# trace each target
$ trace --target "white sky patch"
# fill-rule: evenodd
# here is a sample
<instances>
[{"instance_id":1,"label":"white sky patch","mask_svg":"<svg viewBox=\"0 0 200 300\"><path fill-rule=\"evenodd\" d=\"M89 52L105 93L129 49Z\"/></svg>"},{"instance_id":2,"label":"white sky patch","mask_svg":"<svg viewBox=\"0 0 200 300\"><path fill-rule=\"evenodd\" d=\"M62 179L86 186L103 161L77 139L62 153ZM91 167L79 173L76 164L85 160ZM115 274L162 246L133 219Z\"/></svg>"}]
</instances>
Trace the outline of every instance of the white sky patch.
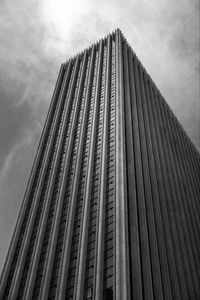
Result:
<instances>
[{"instance_id":1,"label":"white sky patch","mask_svg":"<svg viewBox=\"0 0 200 300\"><path fill-rule=\"evenodd\" d=\"M44 0L41 6L41 18L44 23L47 30L44 43L46 48L51 48L50 49L54 48L64 50L65 43L69 38L70 34L74 27L77 22L82 16L90 11L90 5L89 1L85 0L74 0L70 1L66 0Z\"/></svg>"}]
</instances>

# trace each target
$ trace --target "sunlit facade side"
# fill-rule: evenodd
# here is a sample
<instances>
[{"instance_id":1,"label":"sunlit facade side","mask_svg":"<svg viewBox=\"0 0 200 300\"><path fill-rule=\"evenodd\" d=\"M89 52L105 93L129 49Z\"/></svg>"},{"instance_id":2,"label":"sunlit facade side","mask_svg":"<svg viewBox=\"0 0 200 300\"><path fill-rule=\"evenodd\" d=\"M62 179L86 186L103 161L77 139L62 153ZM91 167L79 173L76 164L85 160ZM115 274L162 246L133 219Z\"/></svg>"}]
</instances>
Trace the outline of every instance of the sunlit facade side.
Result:
<instances>
[{"instance_id":1,"label":"sunlit facade side","mask_svg":"<svg viewBox=\"0 0 200 300\"><path fill-rule=\"evenodd\" d=\"M47 117L9 250L3 268L0 285L0 299L96 299L100 300L153 299L199 299L200 292L200 156L160 93L119 30L112 33L62 65L59 74Z\"/></svg>"}]
</instances>

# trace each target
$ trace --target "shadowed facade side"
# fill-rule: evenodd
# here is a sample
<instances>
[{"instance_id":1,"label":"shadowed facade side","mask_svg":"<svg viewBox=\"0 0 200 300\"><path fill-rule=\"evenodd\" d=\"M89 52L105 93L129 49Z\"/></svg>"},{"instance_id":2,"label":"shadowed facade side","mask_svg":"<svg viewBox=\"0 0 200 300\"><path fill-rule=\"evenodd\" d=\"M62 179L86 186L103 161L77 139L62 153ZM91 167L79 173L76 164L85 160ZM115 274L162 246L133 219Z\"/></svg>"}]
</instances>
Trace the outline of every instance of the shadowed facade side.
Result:
<instances>
[{"instance_id":1,"label":"shadowed facade side","mask_svg":"<svg viewBox=\"0 0 200 300\"><path fill-rule=\"evenodd\" d=\"M189 139L164 99L119 30L116 31L68 61L62 64L25 194L10 246L1 275L0 288L0 299L96 299L100 300L151 299L200 299L200 155Z\"/></svg>"}]
</instances>

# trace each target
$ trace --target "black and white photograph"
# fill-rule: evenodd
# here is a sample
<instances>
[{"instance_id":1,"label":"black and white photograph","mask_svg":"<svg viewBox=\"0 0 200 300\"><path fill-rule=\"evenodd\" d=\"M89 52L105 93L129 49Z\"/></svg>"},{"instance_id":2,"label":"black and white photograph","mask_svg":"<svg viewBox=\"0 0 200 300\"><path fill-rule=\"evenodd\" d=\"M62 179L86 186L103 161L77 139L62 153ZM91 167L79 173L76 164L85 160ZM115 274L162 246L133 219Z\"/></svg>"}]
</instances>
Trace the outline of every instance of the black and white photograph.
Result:
<instances>
[{"instance_id":1,"label":"black and white photograph","mask_svg":"<svg viewBox=\"0 0 200 300\"><path fill-rule=\"evenodd\" d=\"M196 300L200 300L200 4L198 0L35 0L0 0L0 7L0 300Z\"/></svg>"}]
</instances>

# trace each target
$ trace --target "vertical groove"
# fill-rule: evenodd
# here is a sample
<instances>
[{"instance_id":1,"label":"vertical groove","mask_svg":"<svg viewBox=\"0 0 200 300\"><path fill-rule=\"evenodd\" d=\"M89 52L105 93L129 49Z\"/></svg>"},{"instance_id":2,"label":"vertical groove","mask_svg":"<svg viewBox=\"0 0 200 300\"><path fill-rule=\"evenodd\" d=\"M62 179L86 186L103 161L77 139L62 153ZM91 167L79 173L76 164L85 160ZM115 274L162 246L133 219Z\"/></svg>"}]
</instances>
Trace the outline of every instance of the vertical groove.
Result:
<instances>
[{"instance_id":1,"label":"vertical groove","mask_svg":"<svg viewBox=\"0 0 200 300\"><path fill-rule=\"evenodd\" d=\"M45 140L48 135L50 124L51 118L52 120L54 114L54 110L56 106L65 70L65 65L62 63L59 73L58 77L52 98L42 133L36 154L31 172L27 185L27 186L21 207L19 213L14 231L12 237L9 248L1 274L0 281L0 297L3 297L4 290L6 286L6 281L8 280L9 270L11 267L12 261L19 237L21 228L24 220L30 194L33 187L35 176L39 167L39 163L42 155L42 151L45 147Z\"/></svg>"},{"instance_id":2,"label":"vertical groove","mask_svg":"<svg viewBox=\"0 0 200 300\"><path fill-rule=\"evenodd\" d=\"M67 231L66 237L63 250L63 260L61 266L60 275L56 298L59 299L63 299L65 291L64 292L64 288L66 285L66 281L68 262L69 256L68 252L70 248L70 244L71 232L70 230L72 226L73 221L74 209L76 203L75 198L71 197L70 209L69 213ZM77 105L75 109L75 115L74 122L72 126L72 132L73 130L74 132L78 113L78 105L80 104L81 100L85 72L86 68L87 57L87 53L85 50L83 60L83 65L81 75L80 83L78 91L77 101ZM77 159L79 159L80 154L79 152L79 157L77 154ZM75 171L75 176L79 175ZM77 167L78 167L76 164L76 170L78 173ZM73 137L73 131L72 133L71 137ZM74 192L75 191L72 191L72 196Z\"/></svg>"},{"instance_id":3,"label":"vertical groove","mask_svg":"<svg viewBox=\"0 0 200 300\"><path fill-rule=\"evenodd\" d=\"M154 126L152 123L152 113L148 107L150 104L150 96L149 91L147 85L147 79L143 72L140 66L140 78L142 85L143 96L142 100L142 107L146 131L147 142L147 146L149 153L150 173L150 177L152 182L152 186L153 200L155 202L155 206L156 226L158 234L158 242L160 250L160 258L161 276L163 284L163 288L164 298L180 299L179 289L177 276L175 268L175 263L173 249L170 234L169 222L168 218L166 205L165 203L166 199L164 194L163 179L160 168L160 164ZM171 275L172 279L170 281L170 276ZM172 270L171 274L170 273L170 269Z\"/></svg>"},{"instance_id":4,"label":"vertical groove","mask_svg":"<svg viewBox=\"0 0 200 300\"><path fill-rule=\"evenodd\" d=\"M188 162L189 164L189 168L191 171L191 175L194 175L193 180L194 178L195 185L200 195L200 190L198 190L199 183L200 179L200 172L198 166L200 161L197 156L199 154L197 150L195 148L193 144L189 139L173 112L168 105L164 99L165 103L165 107L169 112L171 116L171 119L176 126L178 130L179 135L178 133L180 143L183 147L183 149L186 154L187 159L183 160L183 163Z\"/></svg>"},{"instance_id":5,"label":"vertical groove","mask_svg":"<svg viewBox=\"0 0 200 300\"><path fill-rule=\"evenodd\" d=\"M89 218L89 225L87 237L88 241L87 246L87 251L86 258L84 290L84 300L89 298L94 297L95 289L95 275L91 276L91 273L96 274L96 267L95 260L97 241L97 225L98 227L97 219L97 215L100 198L100 171L102 151L103 128L104 110L103 112L104 104L105 83L106 63L106 57L107 52L103 50L106 48L104 39L102 42L102 63L101 69L99 75L99 102L97 116L97 127L95 140L94 159L94 166L92 172L91 193L90 197Z\"/></svg>"},{"instance_id":6,"label":"vertical groove","mask_svg":"<svg viewBox=\"0 0 200 300\"><path fill-rule=\"evenodd\" d=\"M129 67L127 55L129 56L129 51L125 42L123 43L124 49L124 88L125 94L124 98L125 100L124 104L125 108L126 134L126 144L127 166L127 183L128 205L129 232L130 256L130 264L131 262L130 271L130 281L131 299L136 300L143 299L142 292L141 264L140 251L139 228L138 219L138 209L136 189L135 167L134 156L133 140L132 131L132 126L130 89L129 72L130 72Z\"/></svg>"},{"instance_id":7,"label":"vertical groove","mask_svg":"<svg viewBox=\"0 0 200 300\"><path fill-rule=\"evenodd\" d=\"M185 144L185 150L186 150L190 153L188 159L190 159L191 165L192 167L193 165L193 170L195 174L195 178L194 179L197 185L196 185L198 188L199 184L198 186L200 179L200 174L199 167L200 159L198 158L197 157L197 153L199 154L191 142L188 137L180 126L180 124L177 125L181 128L180 133L180 137L181 137L183 141L185 141L184 146ZM176 120L177 121L175 118L174 119ZM175 122L177 123L179 122ZM184 138L185 136L185 139Z\"/></svg>"},{"instance_id":8,"label":"vertical groove","mask_svg":"<svg viewBox=\"0 0 200 300\"><path fill-rule=\"evenodd\" d=\"M160 116L158 113L158 104L159 104L156 100L155 91L153 88L156 115L158 119L160 132L161 136L161 143L163 147L163 150L165 158L166 170L167 168L168 181L172 199L174 199L171 201L173 207L172 211L174 212L175 216L174 216L176 224L177 230L177 234L179 246L178 247L180 250L181 259L182 261L181 266L183 269L182 273L185 278L186 288L189 293L193 290L192 285L190 274L186 250L185 248L184 241L183 229L181 225L181 217L177 204L177 197L174 180L174 177L172 181L172 172L170 162L169 152L167 150L166 140L164 137L163 133L164 127ZM191 296L190 293L189 296Z\"/></svg>"},{"instance_id":9,"label":"vertical groove","mask_svg":"<svg viewBox=\"0 0 200 300\"><path fill-rule=\"evenodd\" d=\"M31 297L31 293L33 288L34 278L37 267L38 261L40 254L43 238L46 227L46 223L48 215L48 211L51 203L50 198L51 200L52 189L54 185L56 171L59 157L61 148L60 144L62 139L61 136L63 123L59 121L58 130L56 144L57 148L55 148L55 156L52 163L52 166L47 185L47 190L44 196L44 203L41 214L40 219L38 223L38 229L37 234L35 237L34 245L30 242L25 263L24 267L23 274L20 284L18 294L18 299L22 299L22 296L26 297L29 299ZM65 90L66 92L69 80L69 76L71 65L70 63L66 75ZM66 111L65 110L66 102L64 100L64 105L62 111L62 119ZM38 209L36 215L34 224L34 228L36 228L36 223L38 219ZM24 295L26 289L28 289L28 294L25 296ZM29 249L33 249L32 251Z\"/></svg>"},{"instance_id":10,"label":"vertical groove","mask_svg":"<svg viewBox=\"0 0 200 300\"><path fill-rule=\"evenodd\" d=\"M153 299L153 288L152 281L151 264L149 244L149 232L147 222L146 209L144 189L143 176L142 167L141 150L139 130L136 101L136 84L135 80L133 67L134 65L133 56L129 59L130 67L130 79L132 83L131 88L131 100L132 104L131 111L132 109L133 129L133 133L135 154L136 182L138 196L139 202L138 200L139 223L140 232L141 254L142 275L143 283L143 296L145 299L149 297L149 299Z\"/></svg>"},{"instance_id":11,"label":"vertical groove","mask_svg":"<svg viewBox=\"0 0 200 300\"><path fill-rule=\"evenodd\" d=\"M123 64L122 47L122 39L121 34L118 29L116 32L116 39L115 43L116 53L116 95L116 183L116 195L115 200L116 204L116 222L115 226L116 236L116 265L115 298L119 300L123 298L124 299L130 299L130 293L128 287L130 284L128 272L127 267L129 264L127 258L127 253L128 253L126 248L127 244L126 219L127 214L126 210L126 206L125 179L125 170L124 135L124 122L123 124L124 117L123 100L124 102L123 93L123 69L122 62Z\"/></svg>"},{"instance_id":12,"label":"vertical groove","mask_svg":"<svg viewBox=\"0 0 200 300\"><path fill-rule=\"evenodd\" d=\"M65 103L63 109L63 114L59 126L59 132L58 136L59 136L58 146L55 158L49 183L48 182L47 194L45 195L46 201L44 209L44 213L42 217L42 222L40 226L40 230L38 239L36 243L36 247L34 256L32 259L32 263L30 267L31 271L29 275L27 285L26 298L29 299L32 297L36 275L36 273L41 253L42 248L42 244L44 237L45 233L51 228L47 222L50 214L52 215L53 213L51 208L56 206L55 186L57 190L58 171L58 167L60 162L60 158L62 147L63 142L65 134L66 121L69 117L72 99L65 97ZM69 67L68 72L68 84L70 84L70 79L71 67ZM69 91L69 85L68 88Z\"/></svg>"},{"instance_id":13,"label":"vertical groove","mask_svg":"<svg viewBox=\"0 0 200 300\"><path fill-rule=\"evenodd\" d=\"M200 172L198 167L199 165L200 160L199 156L197 159L197 154L199 155L198 151L196 149L193 144L189 139L182 127L180 123L178 121L176 117L173 112L165 100L165 105L169 111L172 116L173 120L173 122L175 122L179 129L179 131L180 137L184 146L184 150L190 155L187 156L187 160L190 161L191 168L193 166L192 170L194 171L196 176L195 175L194 179L196 183L196 187L200 186L199 185L200 177Z\"/></svg>"},{"instance_id":14,"label":"vertical groove","mask_svg":"<svg viewBox=\"0 0 200 300\"><path fill-rule=\"evenodd\" d=\"M10 297L12 298L16 297L20 282L20 278L21 278L24 265L28 248L27 245L29 242L31 237L31 233L33 228L34 223L38 205L39 205L41 191L42 189L42 184L44 180L46 171L48 167L48 163L51 151L52 151L54 139L56 134L56 130L59 123L59 116L61 113L62 106L64 98L64 87L62 91L60 97L58 110L57 110L55 118L55 124L56 124L53 128L48 147L49 147L47 152L41 174L39 180L38 190L36 192L34 204L32 210L31 209L29 220L28 227L25 233L26 236L24 236L23 241L22 247L20 253L20 258L17 264L16 270L14 276L11 293ZM64 86L65 88L65 83L66 81L64 82ZM65 80L67 80L66 76Z\"/></svg>"},{"instance_id":15,"label":"vertical groove","mask_svg":"<svg viewBox=\"0 0 200 300\"><path fill-rule=\"evenodd\" d=\"M161 278L160 269L160 259L158 251L158 247L157 234L155 223L155 209L153 206L153 199L150 179L151 171L149 167L149 159L147 151L146 137L144 129L144 122L142 114L141 99L141 89L139 77L139 66L135 59L134 62L134 73L136 84L136 106L138 118L139 130L140 139L141 147L141 157L143 174L144 190L147 219L147 223L149 232L149 242L151 262L152 278L153 282L154 296L157 299L163 299L163 294ZM169 281L166 281L166 289L170 294L171 289ZM168 297L171 298L171 296L169 293Z\"/></svg>"},{"instance_id":16,"label":"vertical groove","mask_svg":"<svg viewBox=\"0 0 200 300\"><path fill-rule=\"evenodd\" d=\"M156 236L158 247L159 258L157 256L156 260L159 259L159 266L158 265L159 270L155 270L154 277L158 276L157 280L161 279L159 283L155 281L155 288L158 288L158 284L161 284L160 290L157 291L157 297L155 293L155 298L159 298L163 297L166 299L172 299L171 285L170 280L168 267L167 260L167 256L164 238L163 223L162 216L160 208L159 197L157 186L155 166L153 151L150 134L149 127L146 117L145 113L144 102L146 97L144 87L144 80L141 67L142 66L138 65L139 78L141 93L141 97L137 97L140 102L140 109L141 119L140 123L143 124L144 128L143 134L146 138L146 147L148 157L147 157L149 172L147 175L150 181L151 190L152 194L152 198L150 200L153 204L153 212L155 219ZM163 294L163 296L159 296L159 292ZM156 263L151 262L156 266ZM144 167L145 171L147 169Z\"/></svg>"},{"instance_id":17,"label":"vertical groove","mask_svg":"<svg viewBox=\"0 0 200 300\"><path fill-rule=\"evenodd\" d=\"M108 116L109 93L110 85L110 74L111 52L111 36L108 36L107 43L107 55L106 72L105 95L104 104L105 102L104 113L103 133L102 150L102 157L100 183L100 197L99 214L98 221L99 219L98 226L97 259L96 274L95 297L96 300L102 300L103 270L103 260L104 258L103 251L104 223L104 213L105 187L106 173L105 175L106 169L106 164L107 156L106 158L107 138Z\"/></svg>"},{"instance_id":18,"label":"vertical groove","mask_svg":"<svg viewBox=\"0 0 200 300\"><path fill-rule=\"evenodd\" d=\"M79 260L80 262L77 277L77 289L75 293L75 299L79 299L83 298L84 293L83 288L84 288L85 274L86 254L87 248L87 243L88 239L87 238L89 218L89 208L91 191L92 183L91 185L92 180L94 159L94 152L96 132L97 122L97 117L99 101L100 85L100 78L102 66L102 52L103 44L101 40L98 51L97 77L95 88L94 107L93 119L92 124L92 131L90 145L91 149L90 150L90 154L89 158L86 188L85 197L86 201L84 209L81 242L79 247L80 251L80 256Z\"/></svg>"},{"instance_id":19,"label":"vertical groove","mask_svg":"<svg viewBox=\"0 0 200 300\"><path fill-rule=\"evenodd\" d=\"M165 300L200 299L200 156L170 108L130 47L119 29L117 30L78 54L61 66L50 106L29 179L0 279L0 299L85 300L131 300L154 299Z\"/></svg>"},{"instance_id":20,"label":"vertical groove","mask_svg":"<svg viewBox=\"0 0 200 300\"><path fill-rule=\"evenodd\" d=\"M195 211L195 215L197 214L196 218L196 222L198 222L198 224L197 228L199 228L200 224L199 225L200 219L200 202L196 200L200 199L200 189L198 189L200 180L198 181L197 179L198 177L196 173L195 174L196 167L198 164L193 165L191 161L192 155L191 151L187 145L187 140L186 136L183 132L178 130L180 126L179 125L175 118L169 118L171 123L173 127L174 125L176 137L178 141L179 142L174 145L180 148L179 152L180 150L181 158L180 165L185 169L185 173L187 177L187 181L189 188L191 188L193 196L191 200L194 204L196 208ZM177 158L180 158L179 154Z\"/></svg>"},{"instance_id":21,"label":"vertical groove","mask_svg":"<svg viewBox=\"0 0 200 300\"><path fill-rule=\"evenodd\" d=\"M115 213L115 204L116 186L115 188L116 180L116 100L116 67L115 69L116 64L115 51L116 38L113 33L110 40L112 40L111 47L111 58L110 83L108 111L108 125L107 136L106 159L107 157L106 166L105 194L104 215L104 235L103 240L104 244L103 263L103 299L112 298L115 291L115 276L114 263L116 255L115 254Z\"/></svg>"},{"instance_id":22,"label":"vertical groove","mask_svg":"<svg viewBox=\"0 0 200 300\"><path fill-rule=\"evenodd\" d=\"M164 115L163 112L162 108L162 104L159 98L158 97L160 110L159 110L161 118L162 118L164 126L167 126L167 130L166 139L168 147L168 150L172 167L173 177L175 180L175 187L177 195L178 208L181 213L181 221L184 234L185 247L187 252L189 266L192 284L192 285L194 289L194 294L196 290L196 295L197 297L197 292L200 288L198 282L196 272L196 268L193 255L195 255L191 252L195 251L194 247L192 247L194 243L193 239L194 235L193 231L192 229L189 233L190 223L191 219L187 219L187 214L188 208L185 206L186 202L185 194L183 191L182 183L180 179L184 177L180 174L179 164L178 166L177 162L177 158L173 156L173 142L170 143L169 139L169 135L173 136L174 134L175 133L170 131L170 123L169 119L171 116L167 114ZM168 116L168 121L167 119Z\"/></svg>"},{"instance_id":23,"label":"vertical groove","mask_svg":"<svg viewBox=\"0 0 200 300\"><path fill-rule=\"evenodd\" d=\"M96 58L95 53L95 49L93 45L92 52L90 58L90 62L89 77L87 85L86 100L86 105L83 117L82 131L80 135L80 141L77 165L78 169L79 168L76 172L77 175L75 176L74 183L72 198L76 200L75 216L74 217L72 233L73 231L72 240L75 234L76 234L77 253L76 258L73 255L73 269L76 269L71 277L70 262L69 265L65 299L69 299L70 297L75 299L75 294L77 287L76 276L79 265L78 255L81 232L81 226L82 213L85 201L85 194L84 189L87 170L88 160L89 137L88 136L91 129L91 114L93 110L92 85L93 87L94 66ZM71 250L73 247L73 241L71 243ZM72 249L70 255L70 261L72 254ZM75 217L79 214L81 217ZM72 283L72 278L73 280L73 286ZM79 224L79 226L76 225Z\"/></svg>"},{"instance_id":24,"label":"vertical groove","mask_svg":"<svg viewBox=\"0 0 200 300\"><path fill-rule=\"evenodd\" d=\"M183 153L183 159L182 157L183 163L183 168L185 168L185 172L190 183L190 186L192 190L193 196L194 196L193 201L195 208L197 216L196 219L198 223L199 224L200 220L200 200L199 202L200 194L200 183L199 185L200 179L198 181L198 177L196 171L196 167L198 171L198 161L194 166L190 161L191 157L191 153L189 148L187 147L186 140L186 136L183 134L179 133L178 129L178 124L174 122L175 130L177 133L178 138L179 142L179 148L180 146ZM199 225L198 224L198 226L199 229Z\"/></svg>"},{"instance_id":25,"label":"vertical groove","mask_svg":"<svg viewBox=\"0 0 200 300\"><path fill-rule=\"evenodd\" d=\"M75 158L72 158L73 146L73 142L76 126L78 110L80 106L80 92L81 86L80 79L81 75L84 71L82 62L79 60L82 60L82 56L76 58L75 70L76 70L79 62L80 62L79 66L78 77L72 79L72 85L70 89L70 97L73 97L73 102L72 106L73 114L70 116L69 123L70 124L69 129L67 144L65 160L62 179L58 197L59 205L60 206L55 218L56 225L54 225L54 230L52 235L52 239L53 247L51 247L48 260L46 266L49 272L47 272L43 280L43 284L41 294L40 292L42 298L45 299L50 296L55 298L56 291L57 289L59 276L58 275L60 271L62 263L62 248L60 248L61 244L63 246L65 230L67 228L66 224L67 224L69 215L68 210L70 203L70 194L71 190L69 189L68 180L67 182L69 174L73 176L73 172L70 168L71 164L74 164ZM62 244L55 237L58 233L58 239L62 238ZM49 291L47 289L50 284ZM63 235L59 236L60 232Z\"/></svg>"},{"instance_id":26,"label":"vertical groove","mask_svg":"<svg viewBox=\"0 0 200 300\"><path fill-rule=\"evenodd\" d=\"M94 52L95 50L93 45L92 54L88 58L87 73L86 78L89 80L85 81L84 88L86 87L86 94L85 99L82 99L83 107L83 114L78 124L82 123L80 126L80 138L78 135L79 141L76 167L75 171L74 182L72 192L72 199L76 201L74 212L72 229L71 234L72 234L70 244L69 260L67 274L66 280L67 279L66 283L63 287L63 298L65 295L65 299L70 299L75 297L76 283L76 276L78 265L78 252L81 233L81 223L83 210L85 199L85 192L84 190L87 170L88 160L89 142L88 142L91 129L91 113L93 109L92 87L92 83L91 78L93 78L94 73L94 69L95 59ZM76 250L76 256L73 254Z\"/></svg>"},{"instance_id":27,"label":"vertical groove","mask_svg":"<svg viewBox=\"0 0 200 300\"><path fill-rule=\"evenodd\" d=\"M172 156L171 152L171 148L168 142L168 124L165 124L161 114L160 105L161 105L156 96L156 92L154 90L156 105L157 115L160 122L160 127L162 131L162 135L161 135L165 153L167 160L167 168L170 175L169 180L171 187L174 199L173 203L174 207L174 211L176 212L176 217L178 229L178 235L180 243L180 249L182 256L183 261L183 265L186 276L186 284L190 299L195 299L194 292L194 283L192 280L189 260L191 255L187 252L190 251L189 245L187 245L187 231L185 225L185 220L184 213L180 206L180 192L177 181L177 171L174 167L175 163ZM173 180L170 179L173 177Z\"/></svg>"},{"instance_id":28,"label":"vertical groove","mask_svg":"<svg viewBox=\"0 0 200 300\"><path fill-rule=\"evenodd\" d=\"M71 83L75 80L75 75L77 74L78 62L78 57L71 72L71 75L72 79L70 79L71 84L69 87L68 92L69 94L67 99L66 97L66 101L70 103L71 109L70 116L68 120L68 124L65 124L65 133L67 141L64 141L65 145L63 145L64 149L62 149L64 157L62 159L64 158L64 163L60 186L57 197L58 199L58 204L57 206L60 210L62 207L63 193L62 191L65 178L67 170L68 170L69 158L68 159L69 153L69 149L71 145L70 140L71 137L69 133L71 123L74 116L74 108L77 104L75 102L76 100L74 95L75 91L75 87L76 86ZM49 283L50 279L52 264L53 252L54 254L56 240L55 235L57 231L58 226L59 225L55 224L58 220L57 216L58 212L59 211L56 211L55 216L55 221L51 238L50 242L49 251L46 263L44 267L44 275L41 280L42 281L41 285L42 285L41 297L43 298L47 297L47 292L46 288ZM36 287L34 287L34 292L33 297L36 297ZM37 277L39 276L38 274L39 270L37 270ZM43 246L41 247L44 247L44 243L43 241Z\"/></svg>"},{"instance_id":29,"label":"vertical groove","mask_svg":"<svg viewBox=\"0 0 200 300\"><path fill-rule=\"evenodd\" d=\"M148 79L148 83L150 92L151 103L147 102L147 104L152 104L148 106L151 112L149 115L150 117L152 114L156 135L157 139L158 151L160 159L160 163L163 180L165 197L166 197L166 203L169 220L170 230L170 234L172 238L173 247L175 258L177 273L180 289L181 299L186 299L188 298L187 294L185 276L183 268L183 264L179 244L179 234L177 224L177 219L174 213L174 208L172 204L174 194L171 189L171 186L169 180L169 173L167 167L166 155L165 155L161 138L162 135L160 131L161 129L158 117L155 110L156 103L154 103L154 98L152 84ZM176 288L172 277L171 283L175 294ZM171 272L174 270L171 266Z\"/></svg>"},{"instance_id":30,"label":"vertical groove","mask_svg":"<svg viewBox=\"0 0 200 300\"><path fill-rule=\"evenodd\" d=\"M191 168L191 166L188 162L188 158L190 157L190 153L184 151L187 149L185 142L186 138L183 134L183 145L182 143L180 135L181 135L177 129L178 123L174 122L174 118L170 117L169 122L171 127L171 131L172 133L172 128L174 129L173 134L168 136L170 137L173 148L173 152L176 157L177 157L178 167L179 167L183 177L183 182L182 182L184 190L184 194L185 194L187 199L188 197L190 198L186 201L189 206L191 207L186 211L193 212L193 217L191 216L190 218L192 223L195 222L193 226L193 228L195 235L196 240L196 244L199 249L199 241L200 237L198 233L198 228L200 228L200 221L199 217L200 217L198 202L194 200L199 198L199 196L197 190L195 190L195 177L193 172L193 168ZM164 113L168 113L168 111L166 111L166 107L163 106L163 109L165 109ZM176 144L175 141L179 141ZM197 185L196 185L197 188L199 186Z\"/></svg>"}]
</instances>

